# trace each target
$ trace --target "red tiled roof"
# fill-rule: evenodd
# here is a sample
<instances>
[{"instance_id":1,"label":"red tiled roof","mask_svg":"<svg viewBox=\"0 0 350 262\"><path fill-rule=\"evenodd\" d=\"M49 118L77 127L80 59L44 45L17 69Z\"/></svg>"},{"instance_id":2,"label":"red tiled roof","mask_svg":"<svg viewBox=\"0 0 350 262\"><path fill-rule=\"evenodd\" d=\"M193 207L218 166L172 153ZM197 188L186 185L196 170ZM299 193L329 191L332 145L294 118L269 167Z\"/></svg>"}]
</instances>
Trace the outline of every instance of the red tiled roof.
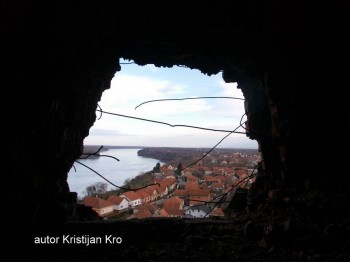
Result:
<instances>
[{"instance_id":1,"label":"red tiled roof","mask_svg":"<svg viewBox=\"0 0 350 262\"><path fill-rule=\"evenodd\" d=\"M157 186L157 191L160 193L162 193L166 191L167 189L167 185L166 184L162 182L163 183L158 183L161 185Z\"/></svg>"},{"instance_id":2,"label":"red tiled roof","mask_svg":"<svg viewBox=\"0 0 350 262\"><path fill-rule=\"evenodd\" d=\"M181 189L176 189L173 194L175 196L187 196L189 192L187 191L189 190Z\"/></svg>"},{"instance_id":3,"label":"red tiled roof","mask_svg":"<svg viewBox=\"0 0 350 262\"><path fill-rule=\"evenodd\" d=\"M188 183L190 181L195 182L199 180L198 177L191 175L186 175Z\"/></svg>"},{"instance_id":4,"label":"red tiled roof","mask_svg":"<svg viewBox=\"0 0 350 262\"><path fill-rule=\"evenodd\" d=\"M184 215L184 211L179 209L167 208L163 208L170 217L172 216L179 217L183 217Z\"/></svg>"},{"instance_id":5,"label":"red tiled roof","mask_svg":"<svg viewBox=\"0 0 350 262\"><path fill-rule=\"evenodd\" d=\"M124 196L131 201L136 201L134 200L140 199L140 198L139 194L133 191L128 191L124 193L120 196Z\"/></svg>"},{"instance_id":6,"label":"red tiled roof","mask_svg":"<svg viewBox=\"0 0 350 262\"><path fill-rule=\"evenodd\" d=\"M184 200L180 198L176 197L172 197L172 198L166 200L163 205L163 208L180 209L182 209L183 203L184 205Z\"/></svg>"},{"instance_id":7,"label":"red tiled roof","mask_svg":"<svg viewBox=\"0 0 350 262\"><path fill-rule=\"evenodd\" d=\"M141 210L134 214L134 217L140 219L149 218L147 217L152 217L152 213L148 210L147 209L145 210Z\"/></svg>"},{"instance_id":8,"label":"red tiled roof","mask_svg":"<svg viewBox=\"0 0 350 262\"><path fill-rule=\"evenodd\" d=\"M168 180L173 180L174 183L176 180L175 176L171 175L169 175L165 177L166 180L170 179Z\"/></svg>"},{"instance_id":9,"label":"red tiled roof","mask_svg":"<svg viewBox=\"0 0 350 262\"><path fill-rule=\"evenodd\" d=\"M222 183L216 182L212 184L212 188L224 188L224 184Z\"/></svg>"},{"instance_id":10,"label":"red tiled roof","mask_svg":"<svg viewBox=\"0 0 350 262\"><path fill-rule=\"evenodd\" d=\"M185 185L185 190L190 190L199 189L199 184L194 182L187 182Z\"/></svg>"},{"instance_id":11,"label":"red tiled roof","mask_svg":"<svg viewBox=\"0 0 350 262\"><path fill-rule=\"evenodd\" d=\"M136 210L147 210L151 212L152 214L156 212L159 208L155 205L157 204L152 204L144 203L134 208Z\"/></svg>"},{"instance_id":12,"label":"red tiled roof","mask_svg":"<svg viewBox=\"0 0 350 262\"><path fill-rule=\"evenodd\" d=\"M168 166L164 165L160 167L160 170L165 174L163 175L168 175L172 173L172 170L168 168L170 167Z\"/></svg>"},{"instance_id":13,"label":"red tiled roof","mask_svg":"<svg viewBox=\"0 0 350 262\"><path fill-rule=\"evenodd\" d=\"M214 177L216 178L218 182L225 183L227 179L227 177L223 175L222 176L218 176Z\"/></svg>"},{"instance_id":14,"label":"red tiled roof","mask_svg":"<svg viewBox=\"0 0 350 262\"><path fill-rule=\"evenodd\" d=\"M125 198L123 198L119 196L115 196L114 195L110 196L107 200L108 201L115 205L119 205L123 200Z\"/></svg>"},{"instance_id":15,"label":"red tiled roof","mask_svg":"<svg viewBox=\"0 0 350 262\"><path fill-rule=\"evenodd\" d=\"M218 180L216 179L215 178L215 177L207 175L205 175L204 178L205 181L208 182L215 182Z\"/></svg>"},{"instance_id":16,"label":"red tiled roof","mask_svg":"<svg viewBox=\"0 0 350 262\"><path fill-rule=\"evenodd\" d=\"M198 196L208 196L210 195L210 191L207 189L196 189L192 190L189 190L189 194L188 192L189 195Z\"/></svg>"},{"instance_id":17,"label":"red tiled roof","mask_svg":"<svg viewBox=\"0 0 350 262\"><path fill-rule=\"evenodd\" d=\"M137 191L138 196L139 195L141 199L145 199L151 197L150 194L143 189L141 189Z\"/></svg>"},{"instance_id":18,"label":"red tiled roof","mask_svg":"<svg viewBox=\"0 0 350 262\"><path fill-rule=\"evenodd\" d=\"M163 207L160 211L158 216L163 217L168 217L169 215L165 209Z\"/></svg>"},{"instance_id":19,"label":"red tiled roof","mask_svg":"<svg viewBox=\"0 0 350 262\"><path fill-rule=\"evenodd\" d=\"M206 204L202 201L208 201L207 197L202 197L198 196L200 197L191 197L189 202L190 206L197 205Z\"/></svg>"},{"instance_id":20,"label":"red tiled roof","mask_svg":"<svg viewBox=\"0 0 350 262\"><path fill-rule=\"evenodd\" d=\"M153 192L156 191L156 193L156 195L158 191L156 190L155 189L154 187L146 187L148 188L144 188L143 191L144 191L151 196L155 193Z\"/></svg>"},{"instance_id":21,"label":"red tiled roof","mask_svg":"<svg viewBox=\"0 0 350 262\"><path fill-rule=\"evenodd\" d=\"M114 204L106 200L96 197L87 197L83 200L83 204L86 206L89 206L93 208L97 208L98 209L110 206L114 206L112 205Z\"/></svg>"},{"instance_id":22,"label":"red tiled roof","mask_svg":"<svg viewBox=\"0 0 350 262\"><path fill-rule=\"evenodd\" d=\"M205 183L201 184L199 186L200 189L205 189L209 190L209 188L207 184Z\"/></svg>"}]
</instances>

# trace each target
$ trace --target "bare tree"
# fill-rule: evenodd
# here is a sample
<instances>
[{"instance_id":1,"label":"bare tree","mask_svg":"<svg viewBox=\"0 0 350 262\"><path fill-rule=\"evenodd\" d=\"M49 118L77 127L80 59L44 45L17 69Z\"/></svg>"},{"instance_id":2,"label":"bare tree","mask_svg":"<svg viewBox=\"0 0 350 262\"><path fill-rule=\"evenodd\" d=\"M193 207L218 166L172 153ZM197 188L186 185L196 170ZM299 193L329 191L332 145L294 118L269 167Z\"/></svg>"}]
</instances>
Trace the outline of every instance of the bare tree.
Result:
<instances>
[{"instance_id":1,"label":"bare tree","mask_svg":"<svg viewBox=\"0 0 350 262\"><path fill-rule=\"evenodd\" d=\"M84 192L84 195L87 196L94 196L100 194L106 193L108 186L108 184L104 182L97 182L92 185L88 186L87 186Z\"/></svg>"}]
</instances>

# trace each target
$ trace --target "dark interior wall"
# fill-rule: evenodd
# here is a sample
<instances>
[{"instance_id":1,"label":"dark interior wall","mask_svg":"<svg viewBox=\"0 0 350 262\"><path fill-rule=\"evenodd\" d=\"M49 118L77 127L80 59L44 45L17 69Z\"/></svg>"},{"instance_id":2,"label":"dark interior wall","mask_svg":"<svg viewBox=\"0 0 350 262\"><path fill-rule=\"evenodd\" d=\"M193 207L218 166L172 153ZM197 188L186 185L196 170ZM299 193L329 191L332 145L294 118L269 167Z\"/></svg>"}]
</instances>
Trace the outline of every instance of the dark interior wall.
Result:
<instances>
[{"instance_id":1,"label":"dark interior wall","mask_svg":"<svg viewBox=\"0 0 350 262\"><path fill-rule=\"evenodd\" d=\"M151 63L160 66L186 65L191 68L196 68L209 75L223 70L223 77L226 82L237 82L246 97L246 109L249 119L249 136L259 141L266 169L273 177L271 188L302 187L306 178L310 178L314 186L327 179L327 163L320 165L311 163L319 158L310 156L313 152L326 160L332 145L328 134L330 127L324 124L324 119L331 114L331 107L326 106L330 98L328 92L322 91L319 86L320 76L328 69L325 43L321 20L327 7L321 3L307 3L300 5L270 1L172 1L87 1L83 3L63 2L54 4L50 2L36 3L13 1L3 4L3 63L8 70L5 78L9 83L2 98L17 108L6 114L6 136L10 144L8 150L11 182L14 189L13 205L23 205L24 210L13 212L24 212L34 220L52 221L61 219L59 209L61 200L69 190L66 180L68 171L81 151L83 139L87 136L96 116L95 109L103 91L108 88L112 77L120 68L117 60L121 57L131 59L141 65Z\"/></svg>"}]
</instances>

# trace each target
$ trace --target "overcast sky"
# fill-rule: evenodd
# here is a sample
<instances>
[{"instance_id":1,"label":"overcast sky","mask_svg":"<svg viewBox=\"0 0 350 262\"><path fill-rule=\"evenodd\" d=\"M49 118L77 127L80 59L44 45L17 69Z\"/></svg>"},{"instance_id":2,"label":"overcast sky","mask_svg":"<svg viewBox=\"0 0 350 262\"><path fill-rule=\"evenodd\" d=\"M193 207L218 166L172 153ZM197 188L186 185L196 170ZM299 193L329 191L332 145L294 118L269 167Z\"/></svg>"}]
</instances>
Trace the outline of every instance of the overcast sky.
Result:
<instances>
[{"instance_id":1,"label":"overcast sky","mask_svg":"<svg viewBox=\"0 0 350 262\"><path fill-rule=\"evenodd\" d=\"M239 124L240 119L244 112L244 100L215 99L174 101L147 103L135 109L141 103L149 100L207 96L222 96L243 97L242 93L235 83L226 84L223 80L221 73L210 76L202 74L199 70L193 70L182 67L165 68L152 65L140 66L133 64L122 64L122 70L116 73L111 83L111 88L105 91L99 103L103 111L110 112L174 124L182 124L217 129L234 130ZM87 145L147 146L166 147L212 147L228 133L207 131L182 127L172 127L138 120L103 114L101 118L95 122L84 142ZM217 147L228 148L257 148L257 142L248 138L243 134L232 134ZM236 130L244 132L243 127ZM97 112L97 118L101 115Z\"/></svg>"}]
</instances>

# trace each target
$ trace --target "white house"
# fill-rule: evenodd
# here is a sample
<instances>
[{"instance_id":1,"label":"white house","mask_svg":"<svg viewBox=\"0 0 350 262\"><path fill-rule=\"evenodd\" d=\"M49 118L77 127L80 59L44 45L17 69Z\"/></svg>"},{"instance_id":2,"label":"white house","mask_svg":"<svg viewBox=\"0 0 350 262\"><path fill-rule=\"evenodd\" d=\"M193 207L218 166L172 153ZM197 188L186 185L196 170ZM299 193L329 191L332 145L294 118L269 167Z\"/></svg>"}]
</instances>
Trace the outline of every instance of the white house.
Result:
<instances>
[{"instance_id":1,"label":"white house","mask_svg":"<svg viewBox=\"0 0 350 262\"><path fill-rule=\"evenodd\" d=\"M192 206L187 208L185 212L185 216L187 217L196 218L202 218L207 215L210 211L210 210L207 206L203 205L199 205L197 206Z\"/></svg>"},{"instance_id":2,"label":"white house","mask_svg":"<svg viewBox=\"0 0 350 262\"><path fill-rule=\"evenodd\" d=\"M121 195L120 196L124 198L128 201L128 205L132 207L133 207L137 206L141 204L141 198L138 193L137 193L133 191L128 191L126 192Z\"/></svg>"},{"instance_id":3,"label":"white house","mask_svg":"<svg viewBox=\"0 0 350 262\"><path fill-rule=\"evenodd\" d=\"M124 209L128 208L128 202L125 198L118 196L111 196L106 200L110 202L114 205L114 210L121 211L119 210L124 210Z\"/></svg>"},{"instance_id":4,"label":"white house","mask_svg":"<svg viewBox=\"0 0 350 262\"><path fill-rule=\"evenodd\" d=\"M86 206L88 206L92 207L93 210L101 216L105 216L110 214L113 213L114 208L112 203L106 200L98 198L99 197L87 197L83 200L83 204Z\"/></svg>"}]
</instances>

